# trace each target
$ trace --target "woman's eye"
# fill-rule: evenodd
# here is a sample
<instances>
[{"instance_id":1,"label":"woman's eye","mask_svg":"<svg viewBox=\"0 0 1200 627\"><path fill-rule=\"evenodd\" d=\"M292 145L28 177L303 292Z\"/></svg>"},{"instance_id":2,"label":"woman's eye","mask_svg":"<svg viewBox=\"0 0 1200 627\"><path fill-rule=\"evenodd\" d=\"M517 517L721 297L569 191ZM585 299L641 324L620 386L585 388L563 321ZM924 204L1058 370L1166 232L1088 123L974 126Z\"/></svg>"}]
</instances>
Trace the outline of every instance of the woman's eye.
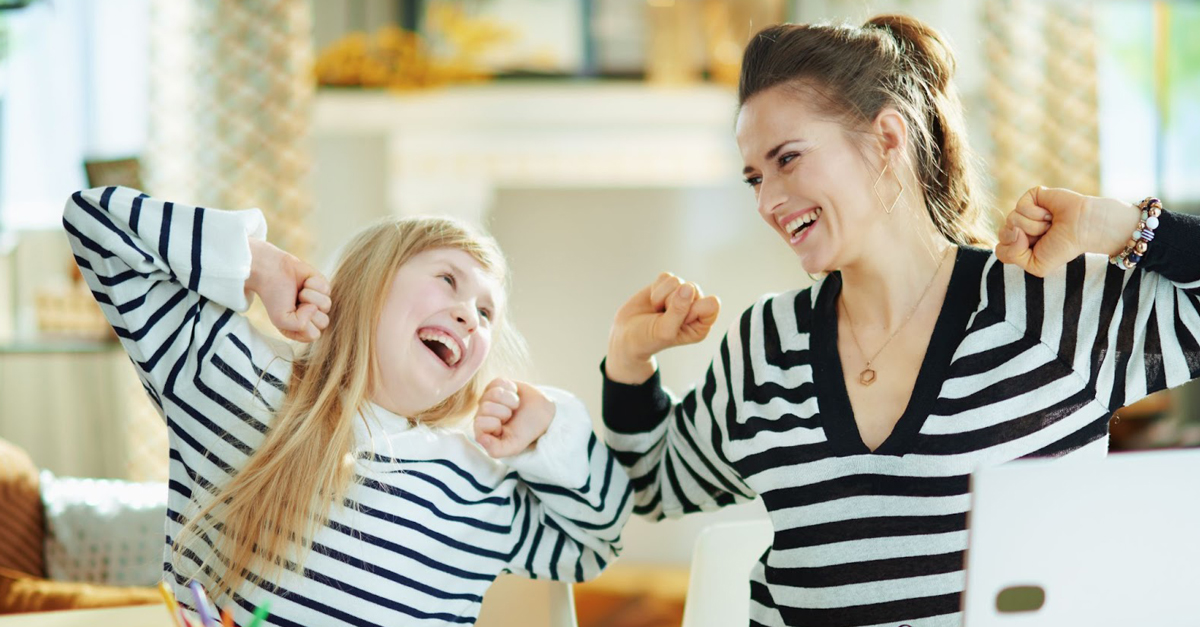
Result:
<instances>
[{"instance_id":1,"label":"woman's eye","mask_svg":"<svg viewBox=\"0 0 1200 627\"><path fill-rule=\"evenodd\" d=\"M478 311L481 317L491 322L491 312L486 309L480 308Z\"/></svg>"},{"instance_id":2,"label":"woman's eye","mask_svg":"<svg viewBox=\"0 0 1200 627\"><path fill-rule=\"evenodd\" d=\"M778 164L781 168L786 165L792 161L800 156L800 154L795 152L782 155L778 158Z\"/></svg>"},{"instance_id":3,"label":"woman's eye","mask_svg":"<svg viewBox=\"0 0 1200 627\"><path fill-rule=\"evenodd\" d=\"M761 177L756 176L752 177L748 177L744 180L746 184L752 187L756 187L761 184Z\"/></svg>"}]
</instances>

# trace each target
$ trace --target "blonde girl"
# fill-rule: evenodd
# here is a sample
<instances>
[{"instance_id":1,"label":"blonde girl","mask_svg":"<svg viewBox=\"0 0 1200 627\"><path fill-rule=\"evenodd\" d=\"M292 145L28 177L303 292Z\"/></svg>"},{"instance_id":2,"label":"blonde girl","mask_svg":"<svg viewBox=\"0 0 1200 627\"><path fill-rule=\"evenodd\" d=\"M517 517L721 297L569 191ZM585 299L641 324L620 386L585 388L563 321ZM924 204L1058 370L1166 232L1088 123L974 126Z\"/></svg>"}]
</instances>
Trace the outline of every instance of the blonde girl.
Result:
<instances>
[{"instance_id":1,"label":"blonde girl","mask_svg":"<svg viewBox=\"0 0 1200 627\"><path fill-rule=\"evenodd\" d=\"M164 577L184 606L193 610L189 581L197 580L245 625L256 607L268 602L275 625L472 625L488 584L502 572L577 582L595 576L615 557L631 501L628 479L594 435L583 404L566 393L495 377L521 357L520 341L506 321L505 262L494 241L450 219L391 219L367 228L350 243L330 281L307 264L266 242L266 225L259 210L224 211L155 200L133 189L108 187L75 193L66 204L64 224L84 276L129 354L148 394L168 423L170 447L169 509L165 526ZM242 315L255 294L261 299L273 325L303 348L261 334ZM470 432L455 427L473 412Z\"/></svg>"}]
</instances>

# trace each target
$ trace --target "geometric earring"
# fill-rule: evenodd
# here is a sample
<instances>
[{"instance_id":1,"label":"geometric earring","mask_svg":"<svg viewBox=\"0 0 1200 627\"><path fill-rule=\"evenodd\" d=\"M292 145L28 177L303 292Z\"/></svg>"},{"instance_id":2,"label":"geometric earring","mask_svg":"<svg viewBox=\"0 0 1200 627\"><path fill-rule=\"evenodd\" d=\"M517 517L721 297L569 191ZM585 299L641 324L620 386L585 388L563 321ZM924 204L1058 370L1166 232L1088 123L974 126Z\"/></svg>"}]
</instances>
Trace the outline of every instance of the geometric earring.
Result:
<instances>
[{"instance_id":1,"label":"geometric earring","mask_svg":"<svg viewBox=\"0 0 1200 627\"><path fill-rule=\"evenodd\" d=\"M902 181L897 176L897 181L900 185L900 189L894 201L889 205L883 201L878 189L878 185L887 171L888 170L889 162L885 161L885 166L877 179L873 185L873 190L877 198L885 208L885 212L890 215L902 195L905 188Z\"/></svg>"}]
</instances>

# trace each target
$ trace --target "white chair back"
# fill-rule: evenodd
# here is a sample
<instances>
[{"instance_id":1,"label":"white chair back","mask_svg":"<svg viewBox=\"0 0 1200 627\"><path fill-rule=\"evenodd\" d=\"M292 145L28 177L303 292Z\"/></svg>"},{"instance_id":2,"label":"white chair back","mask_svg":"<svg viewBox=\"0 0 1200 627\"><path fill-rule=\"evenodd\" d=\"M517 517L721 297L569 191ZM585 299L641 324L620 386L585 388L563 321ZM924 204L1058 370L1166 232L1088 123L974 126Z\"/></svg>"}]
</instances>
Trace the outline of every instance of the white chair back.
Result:
<instances>
[{"instance_id":1,"label":"white chair back","mask_svg":"<svg viewBox=\"0 0 1200 627\"><path fill-rule=\"evenodd\" d=\"M773 528L770 519L740 522L720 523L705 528L697 539L692 560L689 583L682 625L686 627L721 627L749 625L749 577L754 564L771 544L773 537Z\"/></svg>"}]
</instances>

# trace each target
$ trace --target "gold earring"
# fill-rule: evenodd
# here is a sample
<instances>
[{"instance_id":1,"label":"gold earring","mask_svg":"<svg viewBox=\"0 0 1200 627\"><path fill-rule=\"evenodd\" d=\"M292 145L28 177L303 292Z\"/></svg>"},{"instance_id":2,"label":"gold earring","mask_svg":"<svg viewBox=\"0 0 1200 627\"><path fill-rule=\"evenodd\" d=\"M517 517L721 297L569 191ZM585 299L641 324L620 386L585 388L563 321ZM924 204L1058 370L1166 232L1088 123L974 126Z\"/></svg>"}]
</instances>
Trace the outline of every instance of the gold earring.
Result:
<instances>
[{"instance_id":1,"label":"gold earring","mask_svg":"<svg viewBox=\"0 0 1200 627\"><path fill-rule=\"evenodd\" d=\"M873 190L877 198L884 207L885 205L885 213L889 215L893 212L895 205L897 204L905 189L902 181L897 177L897 181L900 185L900 189L893 203L889 207L883 200L878 189L878 184L882 179L884 175L887 171L891 161L885 161L885 166L877 179L873 185Z\"/></svg>"}]
</instances>

